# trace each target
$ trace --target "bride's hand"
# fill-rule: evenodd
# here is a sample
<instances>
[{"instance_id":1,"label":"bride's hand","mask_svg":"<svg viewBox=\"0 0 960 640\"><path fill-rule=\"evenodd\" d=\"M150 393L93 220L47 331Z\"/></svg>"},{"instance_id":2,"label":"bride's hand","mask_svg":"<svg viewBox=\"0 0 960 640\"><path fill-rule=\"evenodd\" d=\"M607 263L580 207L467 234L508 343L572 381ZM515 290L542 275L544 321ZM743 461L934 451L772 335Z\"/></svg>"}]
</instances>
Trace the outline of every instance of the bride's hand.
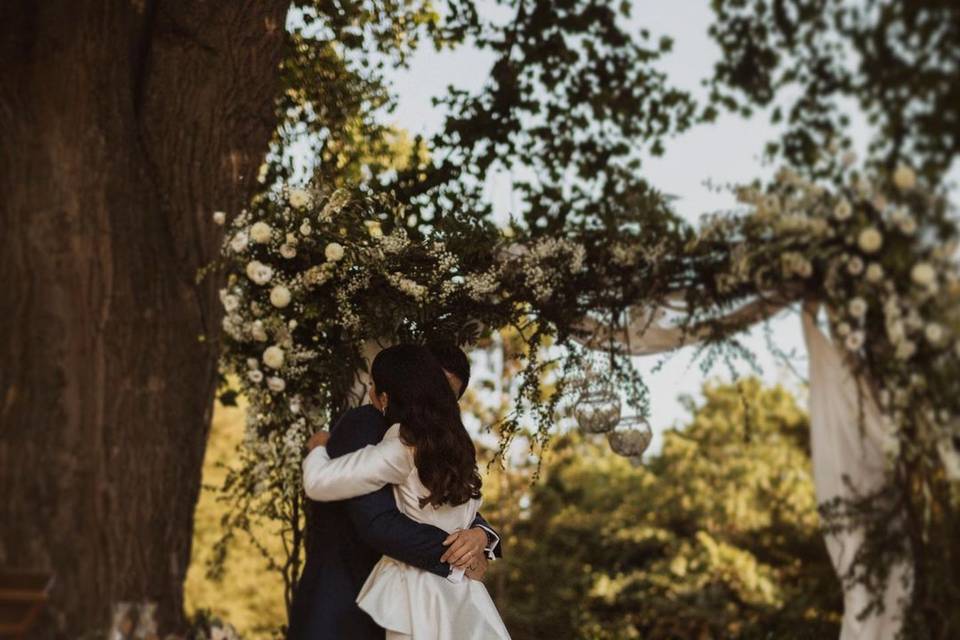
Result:
<instances>
[{"instance_id":1,"label":"bride's hand","mask_svg":"<svg viewBox=\"0 0 960 640\"><path fill-rule=\"evenodd\" d=\"M449 547L440 560L458 568L466 570L472 559L484 556L487 540L486 533L481 529L475 528L464 530L458 530L449 535L443 544Z\"/></svg>"},{"instance_id":2,"label":"bride's hand","mask_svg":"<svg viewBox=\"0 0 960 640\"><path fill-rule=\"evenodd\" d=\"M485 555L481 555L478 559L475 559L465 571L465 576L470 579L480 581L482 581L489 566L489 561Z\"/></svg>"},{"instance_id":3,"label":"bride's hand","mask_svg":"<svg viewBox=\"0 0 960 640\"><path fill-rule=\"evenodd\" d=\"M326 446L327 443L330 437L330 433L327 431L318 431L311 436L307 443L307 450L310 451L319 446Z\"/></svg>"}]
</instances>

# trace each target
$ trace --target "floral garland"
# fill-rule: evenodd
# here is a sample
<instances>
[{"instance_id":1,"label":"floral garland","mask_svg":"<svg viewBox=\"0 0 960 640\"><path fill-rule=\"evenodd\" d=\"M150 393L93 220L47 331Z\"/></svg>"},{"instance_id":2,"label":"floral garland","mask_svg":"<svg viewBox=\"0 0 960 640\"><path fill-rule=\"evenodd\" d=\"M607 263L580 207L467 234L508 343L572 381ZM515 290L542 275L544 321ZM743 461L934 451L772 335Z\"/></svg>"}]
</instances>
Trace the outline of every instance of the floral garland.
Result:
<instances>
[{"instance_id":1,"label":"floral garland","mask_svg":"<svg viewBox=\"0 0 960 640\"><path fill-rule=\"evenodd\" d=\"M746 215L721 216L710 220L688 248L692 256L717 244L728 254L725 266L712 276L717 297L760 295L764 292L794 290L795 296L817 300L826 306L832 334L845 346L853 369L868 379L891 433L891 463L898 458L939 460L951 477L960 479L956 444L960 438L960 275L955 255L958 245L956 224L950 219L945 201L918 187L914 172L902 166L886 181L868 178L849 169L832 192L785 169L769 189L745 188L738 190L739 200L750 208Z\"/></svg>"}]
</instances>

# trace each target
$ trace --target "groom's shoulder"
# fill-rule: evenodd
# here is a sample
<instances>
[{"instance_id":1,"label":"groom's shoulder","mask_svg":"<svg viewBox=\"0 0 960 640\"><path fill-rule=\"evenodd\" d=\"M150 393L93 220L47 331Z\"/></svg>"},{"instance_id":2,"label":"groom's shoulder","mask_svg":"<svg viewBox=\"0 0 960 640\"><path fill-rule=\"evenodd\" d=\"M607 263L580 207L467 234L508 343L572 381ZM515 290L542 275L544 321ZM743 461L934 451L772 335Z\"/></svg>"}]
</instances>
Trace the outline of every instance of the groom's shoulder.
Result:
<instances>
[{"instance_id":1,"label":"groom's shoulder","mask_svg":"<svg viewBox=\"0 0 960 640\"><path fill-rule=\"evenodd\" d=\"M370 404L348 409L339 419L332 430L330 442L328 448L333 456L339 455L367 445L379 442L382 438L388 426L382 414Z\"/></svg>"}]
</instances>

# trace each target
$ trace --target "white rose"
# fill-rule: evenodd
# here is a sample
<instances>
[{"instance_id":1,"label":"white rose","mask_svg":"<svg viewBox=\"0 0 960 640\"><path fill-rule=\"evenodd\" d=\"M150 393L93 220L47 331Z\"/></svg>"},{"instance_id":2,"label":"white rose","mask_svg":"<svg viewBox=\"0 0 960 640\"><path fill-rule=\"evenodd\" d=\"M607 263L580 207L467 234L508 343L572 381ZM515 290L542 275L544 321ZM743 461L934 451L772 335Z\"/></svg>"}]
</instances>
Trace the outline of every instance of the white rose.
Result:
<instances>
[{"instance_id":1,"label":"white rose","mask_svg":"<svg viewBox=\"0 0 960 640\"><path fill-rule=\"evenodd\" d=\"M837 335L842 338L846 337L851 332L851 326L845 322L841 322L837 327Z\"/></svg>"},{"instance_id":2,"label":"white rose","mask_svg":"<svg viewBox=\"0 0 960 640\"><path fill-rule=\"evenodd\" d=\"M236 316L225 315L222 319L221 326L225 333L235 340L241 340L240 325L239 321Z\"/></svg>"},{"instance_id":3,"label":"white rose","mask_svg":"<svg viewBox=\"0 0 960 640\"><path fill-rule=\"evenodd\" d=\"M239 298L235 295L231 294L225 294L222 299L222 304L224 309L228 314L238 309L240 304Z\"/></svg>"},{"instance_id":4,"label":"white rose","mask_svg":"<svg viewBox=\"0 0 960 640\"><path fill-rule=\"evenodd\" d=\"M917 230L918 225L915 219L911 216L908 215L899 221L898 226L902 233L906 235L913 235Z\"/></svg>"},{"instance_id":5,"label":"white rose","mask_svg":"<svg viewBox=\"0 0 960 640\"><path fill-rule=\"evenodd\" d=\"M860 297L856 297L849 302L848 309L851 315L856 318L862 318L866 313L868 305L864 299Z\"/></svg>"},{"instance_id":6,"label":"white rose","mask_svg":"<svg viewBox=\"0 0 960 640\"><path fill-rule=\"evenodd\" d=\"M247 367L252 370L259 369L259 361L255 358L248 358L246 361Z\"/></svg>"},{"instance_id":7,"label":"white rose","mask_svg":"<svg viewBox=\"0 0 960 640\"><path fill-rule=\"evenodd\" d=\"M226 220L226 216L225 212L221 211L215 211L212 216L213 222L218 225L222 226Z\"/></svg>"},{"instance_id":8,"label":"white rose","mask_svg":"<svg viewBox=\"0 0 960 640\"><path fill-rule=\"evenodd\" d=\"M343 246L335 242L331 242L326 247L324 253L327 260L331 262L336 262L342 259L344 255L344 250Z\"/></svg>"},{"instance_id":9,"label":"white rose","mask_svg":"<svg viewBox=\"0 0 960 640\"><path fill-rule=\"evenodd\" d=\"M261 244L265 244L269 242L271 238L272 228L266 223L261 221L252 225L250 229L250 238L255 242Z\"/></svg>"},{"instance_id":10,"label":"white rose","mask_svg":"<svg viewBox=\"0 0 960 640\"><path fill-rule=\"evenodd\" d=\"M285 308L291 301L291 292L287 287L280 285L275 285L270 292L270 301L273 306L279 308Z\"/></svg>"},{"instance_id":11,"label":"white rose","mask_svg":"<svg viewBox=\"0 0 960 640\"><path fill-rule=\"evenodd\" d=\"M247 375L250 380L255 383L260 383L263 379L263 373L259 370L250 370Z\"/></svg>"},{"instance_id":12,"label":"white rose","mask_svg":"<svg viewBox=\"0 0 960 640\"><path fill-rule=\"evenodd\" d=\"M915 354L916 350L916 344L910 340L905 340L897 346L896 353L896 357L901 360L907 360Z\"/></svg>"},{"instance_id":13,"label":"white rose","mask_svg":"<svg viewBox=\"0 0 960 640\"><path fill-rule=\"evenodd\" d=\"M847 199L843 197L837 204L834 209L834 216L837 220L842 221L848 220L852 215L852 207Z\"/></svg>"},{"instance_id":14,"label":"white rose","mask_svg":"<svg viewBox=\"0 0 960 640\"><path fill-rule=\"evenodd\" d=\"M248 263L246 267L246 275L254 282L259 285L265 285L272 277L273 272L272 268L258 261L255 260Z\"/></svg>"},{"instance_id":15,"label":"white rose","mask_svg":"<svg viewBox=\"0 0 960 640\"><path fill-rule=\"evenodd\" d=\"M926 324L924 333L926 340L932 345L937 346L943 341L945 333L944 329L940 324L933 322Z\"/></svg>"},{"instance_id":16,"label":"white rose","mask_svg":"<svg viewBox=\"0 0 960 640\"><path fill-rule=\"evenodd\" d=\"M254 339L259 342L263 342L267 341L268 337L262 322L263 321L257 320L252 323L251 328L251 334Z\"/></svg>"},{"instance_id":17,"label":"white rose","mask_svg":"<svg viewBox=\"0 0 960 640\"><path fill-rule=\"evenodd\" d=\"M900 440L894 435L883 439L883 450L888 459L895 460L899 458L901 450Z\"/></svg>"},{"instance_id":18,"label":"white rose","mask_svg":"<svg viewBox=\"0 0 960 640\"><path fill-rule=\"evenodd\" d=\"M312 232L312 228L309 221L304 221L299 228L300 233L305 236L309 236Z\"/></svg>"},{"instance_id":19,"label":"white rose","mask_svg":"<svg viewBox=\"0 0 960 640\"><path fill-rule=\"evenodd\" d=\"M381 223L378 221L365 221L364 223L370 236L375 239L379 239L383 237L383 231L382 233Z\"/></svg>"},{"instance_id":20,"label":"white rose","mask_svg":"<svg viewBox=\"0 0 960 640\"><path fill-rule=\"evenodd\" d=\"M236 233L230 242L230 246L233 251L237 253L243 252L247 248L249 241L248 233L243 230Z\"/></svg>"},{"instance_id":21,"label":"white rose","mask_svg":"<svg viewBox=\"0 0 960 640\"><path fill-rule=\"evenodd\" d=\"M903 322L899 320L891 321L886 322L886 328L888 340L893 344L897 344L906 338L906 330Z\"/></svg>"},{"instance_id":22,"label":"white rose","mask_svg":"<svg viewBox=\"0 0 960 640\"><path fill-rule=\"evenodd\" d=\"M267 385L270 390L274 392L282 392L285 388L285 382L283 378L273 376L268 378L267 379Z\"/></svg>"},{"instance_id":23,"label":"white rose","mask_svg":"<svg viewBox=\"0 0 960 640\"><path fill-rule=\"evenodd\" d=\"M919 286L928 287L935 282L936 274L934 268L928 263L924 262L920 262L913 267L911 271L911 278L914 283Z\"/></svg>"},{"instance_id":24,"label":"white rose","mask_svg":"<svg viewBox=\"0 0 960 640\"><path fill-rule=\"evenodd\" d=\"M291 206L296 209L300 209L309 205L311 201L310 195L306 190L300 189L291 189L288 196L288 200Z\"/></svg>"},{"instance_id":25,"label":"white rose","mask_svg":"<svg viewBox=\"0 0 960 640\"><path fill-rule=\"evenodd\" d=\"M280 252L281 256L287 259L293 259L297 254L296 248L289 244L283 244L280 248Z\"/></svg>"},{"instance_id":26,"label":"white rose","mask_svg":"<svg viewBox=\"0 0 960 640\"><path fill-rule=\"evenodd\" d=\"M867 281L874 284L878 283L883 280L884 272L882 266L876 263L872 263L867 267L866 276Z\"/></svg>"},{"instance_id":27,"label":"white rose","mask_svg":"<svg viewBox=\"0 0 960 640\"><path fill-rule=\"evenodd\" d=\"M262 360L265 365L273 369L280 369L284 363L285 353L280 347L273 345L274 346L267 347L263 353Z\"/></svg>"},{"instance_id":28,"label":"white rose","mask_svg":"<svg viewBox=\"0 0 960 640\"><path fill-rule=\"evenodd\" d=\"M899 165L894 172L893 177L894 184L901 190L908 190L913 188L916 183L916 176L913 170L904 165Z\"/></svg>"},{"instance_id":29,"label":"white rose","mask_svg":"<svg viewBox=\"0 0 960 640\"><path fill-rule=\"evenodd\" d=\"M883 237L879 230L872 226L864 229L860 232L858 239L858 246L864 253L871 254L875 253L880 250L883 244Z\"/></svg>"},{"instance_id":30,"label":"white rose","mask_svg":"<svg viewBox=\"0 0 960 640\"><path fill-rule=\"evenodd\" d=\"M851 351L857 351L863 346L865 338L863 332L858 330L851 333L847 336L845 343L847 349Z\"/></svg>"},{"instance_id":31,"label":"white rose","mask_svg":"<svg viewBox=\"0 0 960 640\"><path fill-rule=\"evenodd\" d=\"M859 275L863 272L864 266L862 259L855 255L848 263L847 268L848 272L852 275Z\"/></svg>"}]
</instances>

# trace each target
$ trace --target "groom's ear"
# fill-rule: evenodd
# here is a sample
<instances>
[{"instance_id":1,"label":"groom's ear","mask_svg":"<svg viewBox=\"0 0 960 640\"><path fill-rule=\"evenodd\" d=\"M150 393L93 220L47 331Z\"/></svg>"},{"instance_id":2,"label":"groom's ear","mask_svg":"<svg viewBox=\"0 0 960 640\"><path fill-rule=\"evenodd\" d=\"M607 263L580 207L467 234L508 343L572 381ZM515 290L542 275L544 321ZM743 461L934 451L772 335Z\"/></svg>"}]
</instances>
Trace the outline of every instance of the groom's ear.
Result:
<instances>
[{"instance_id":1,"label":"groom's ear","mask_svg":"<svg viewBox=\"0 0 960 640\"><path fill-rule=\"evenodd\" d=\"M457 399L461 398L463 394L463 382L461 378L455 374L447 370L443 371L453 392Z\"/></svg>"}]
</instances>

